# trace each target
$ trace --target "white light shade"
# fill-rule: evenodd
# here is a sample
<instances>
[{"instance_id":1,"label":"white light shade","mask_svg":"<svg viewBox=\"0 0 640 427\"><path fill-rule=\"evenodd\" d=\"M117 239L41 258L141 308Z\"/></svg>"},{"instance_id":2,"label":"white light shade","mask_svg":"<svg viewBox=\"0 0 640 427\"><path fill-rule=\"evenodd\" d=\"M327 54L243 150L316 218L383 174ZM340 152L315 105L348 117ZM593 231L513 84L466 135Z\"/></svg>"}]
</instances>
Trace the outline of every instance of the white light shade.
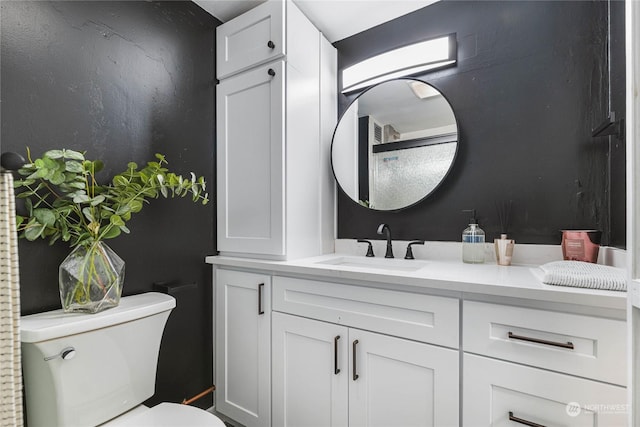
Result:
<instances>
[{"instance_id":1,"label":"white light shade","mask_svg":"<svg viewBox=\"0 0 640 427\"><path fill-rule=\"evenodd\" d=\"M456 46L455 33L446 36L428 40L386 52L358 63L347 68L342 71L342 93L354 91L390 79L418 73L456 63Z\"/></svg>"}]
</instances>

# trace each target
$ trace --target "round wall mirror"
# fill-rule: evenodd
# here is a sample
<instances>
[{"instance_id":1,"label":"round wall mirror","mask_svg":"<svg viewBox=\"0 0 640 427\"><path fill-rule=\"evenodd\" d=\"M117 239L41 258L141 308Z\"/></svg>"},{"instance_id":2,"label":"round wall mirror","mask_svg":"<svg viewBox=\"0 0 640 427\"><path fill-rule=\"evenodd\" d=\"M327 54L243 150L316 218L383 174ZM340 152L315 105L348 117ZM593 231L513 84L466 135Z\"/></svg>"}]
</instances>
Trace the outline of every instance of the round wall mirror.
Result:
<instances>
[{"instance_id":1,"label":"round wall mirror","mask_svg":"<svg viewBox=\"0 0 640 427\"><path fill-rule=\"evenodd\" d=\"M342 190L354 201L375 210L398 210L415 204L431 194L445 178L452 167L458 149L458 126L452 107L444 96L434 87L419 80L403 78L381 83L370 88L358 96L346 110L335 129L332 144L332 166L335 177Z\"/></svg>"}]
</instances>

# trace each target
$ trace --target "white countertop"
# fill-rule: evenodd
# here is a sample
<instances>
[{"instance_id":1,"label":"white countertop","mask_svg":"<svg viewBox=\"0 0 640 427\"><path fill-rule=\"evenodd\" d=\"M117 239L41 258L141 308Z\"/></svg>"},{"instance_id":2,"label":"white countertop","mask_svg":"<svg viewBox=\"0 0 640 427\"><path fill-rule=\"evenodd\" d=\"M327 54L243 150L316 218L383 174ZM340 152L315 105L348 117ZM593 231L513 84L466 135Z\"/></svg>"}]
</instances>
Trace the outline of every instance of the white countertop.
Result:
<instances>
[{"instance_id":1,"label":"white countertop","mask_svg":"<svg viewBox=\"0 0 640 427\"><path fill-rule=\"evenodd\" d=\"M624 310L626 306L626 292L597 290L548 285L542 283L542 270L536 265L517 264L509 266L500 266L492 262L481 264L465 264L458 260L441 260L417 259L413 261L401 259L367 258L362 255L357 256L350 253L338 253L289 261L279 261L223 256L206 256L206 262L213 265L264 271L276 275L301 276L336 282L343 280L351 283L355 281L369 282L377 287L415 292L442 291L465 294L486 295L582 305L609 309ZM404 266L417 268L413 271L401 271ZM344 265L331 263L342 261L348 263ZM368 267L366 263L375 263ZM385 265L391 266L386 270Z\"/></svg>"}]
</instances>

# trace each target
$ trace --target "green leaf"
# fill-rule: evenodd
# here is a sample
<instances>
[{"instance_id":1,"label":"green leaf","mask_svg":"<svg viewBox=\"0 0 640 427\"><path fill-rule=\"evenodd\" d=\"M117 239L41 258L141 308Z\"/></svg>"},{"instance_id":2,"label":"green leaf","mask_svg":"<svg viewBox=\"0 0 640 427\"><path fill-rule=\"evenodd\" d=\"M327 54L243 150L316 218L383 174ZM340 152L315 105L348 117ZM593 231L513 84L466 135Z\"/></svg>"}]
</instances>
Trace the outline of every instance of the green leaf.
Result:
<instances>
[{"instance_id":1,"label":"green leaf","mask_svg":"<svg viewBox=\"0 0 640 427\"><path fill-rule=\"evenodd\" d=\"M122 226L125 224L121 217L118 215L115 214L110 216L110 223L116 226Z\"/></svg>"},{"instance_id":2,"label":"green leaf","mask_svg":"<svg viewBox=\"0 0 640 427\"><path fill-rule=\"evenodd\" d=\"M49 241L49 246L53 246L53 245L56 241L60 239L61 235L59 234L55 234Z\"/></svg>"},{"instance_id":3,"label":"green leaf","mask_svg":"<svg viewBox=\"0 0 640 427\"><path fill-rule=\"evenodd\" d=\"M121 175L115 175L112 181L115 186L118 187L125 187L129 185L129 180L123 176Z\"/></svg>"},{"instance_id":4,"label":"green leaf","mask_svg":"<svg viewBox=\"0 0 640 427\"><path fill-rule=\"evenodd\" d=\"M14 182L14 188L18 188L22 186L26 187L30 186L35 183L35 180L31 179L26 179L24 180L18 180Z\"/></svg>"},{"instance_id":5,"label":"green leaf","mask_svg":"<svg viewBox=\"0 0 640 427\"><path fill-rule=\"evenodd\" d=\"M91 208L87 207L86 207L82 209L82 212L85 217L90 223L95 221L93 220L95 220L91 211Z\"/></svg>"},{"instance_id":6,"label":"green leaf","mask_svg":"<svg viewBox=\"0 0 640 427\"><path fill-rule=\"evenodd\" d=\"M120 230L126 234L130 234L130 230L124 225L121 225L123 226L120 226Z\"/></svg>"},{"instance_id":7,"label":"green leaf","mask_svg":"<svg viewBox=\"0 0 640 427\"><path fill-rule=\"evenodd\" d=\"M35 224L25 229L24 234L25 238L30 241L33 241L40 237L44 231L46 227L44 224L39 224L35 223Z\"/></svg>"},{"instance_id":8,"label":"green leaf","mask_svg":"<svg viewBox=\"0 0 640 427\"><path fill-rule=\"evenodd\" d=\"M93 164L93 169L94 173L96 173L104 169L104 163L100 160L96 160L92 162Z\"/></svg>"},{"instance_id":9,"label":"green leaf","mask_svg":"<svg viewBox=\"0 0 640 427\"><path fill-rule=\"evenodd\" d=\"M132 170L136 170L138 167L138 165L134 162L130 162L127 164L127 168Z\"/></svg>"},{"instance_id":10,"label":"green leaf","mask_svg":"<svg viewBox=\"0 0 640 427\"><path fill-rule=\"evenodd\" d=\"M57 170L59 167L59 163L55 160L51 158L45 157L41 160L43 160L44 167L45 167L49 169Z\"/></svg>"},{"instance_id":11,"label":"green leaf","mask_svg":"<svg viewBox=\"0 0 640 427\"><path fill-rule=\"evenodd\" d=\"M25 207L28 211L30 217L33 216L33 204L31 199L26 199L24 203Z\"/></svg>"},{"instance_id":12,"label":"green leaf","mask_svg":"<svg viewBox=\"0 0 640 427\"><path fill-rule=\"evenodd\" d=\"M63 154L65 158L70 159L82 161L86 160L85 159L85 157L83 153L77 151L65 149L64 151L63 149Z\"/></svg>"},{"instance_id":13,"label":"green leaf","mask_svg":"<svg viewBox=\"0 0 640 427\"><path fill-rule=\"evenodd\" d=\"M142 209L143 204L142 203L140 200L132 199L128 204L130 210L134 213L140 212Z\"/></svg>"},{"instance_id":14,"label":"green leaf","mask_svg":"<svg viewBox=\"0 0 640 427\"><path fill-rule=\"evenodd\" d=\"M105 201L105 197L103 195L99 195L97 196L96 196L92 199L91 199L90 203L92 206L96 206L100 204Z\"/></svg>"},{"instance_id":15,"label":"green leaf","mask_svg":"<svg viewBox=\"0 0 640 427\"><path fill-rule=\"evenodd\" d=\"M85 185L84 182L72 182L65 184L66 186L77 189L83 190L85 189Z\"/></svg>"},{"instance_id":16,"label":"green leaf","mask_svg":"<svg viewBox=\"0 0 640 427\"><path fill-rule=\"evenodd\" d=\"M109 239L114 238L120 235L121 231L119 227L109 227L105 234L101 235L103 239Z\"/></svg>"},{"instance_id":17,"label":"green leaf","mask_svg":"<svg viewBox=\"0 0 640 427\"><path fill-rule=\"evenodd\" d=\"M18 228L24 222L25 218L25 217L18 215L16 215L16 227Z\"/></svg>"},{"instance_id":18,"label":"green leaf","mask_svg":"<svg viewBox=\"0 0 640 427\"><path fill-rule=\"evenodd\" d=\"M33 209L33 215L38 222L39 223L48 226L53 226L56 220L56 216L52 210L44 208Z\"/></svg>"},{"instance_id":19,"label":"green leaf","mask_svg":"<svg viewBox=\"0 0 640 427\"><path fill-rule=\"evenodd\" d=\"M49 171L47 169L43 168L40 168L27 177L27 179L41 179L47 176L47 175Z\"/></svg>"},{"instance_id":20,"label":"green leaf","mask_svg":"<svg viewBox=\"0 0 640 427\"><path fill-rule=\"evenodd\" d=\"M73 197L73 202L77 204L86 203L90 201L91 200L89 196L85 194L81 194L83 195L77 195Z\"/></svg>"},{"instance_id":21,"label":"green leaf","mask_svg":"<svg viewBox=\"0 0 640 427\"><path fill-rule=\"evenodd\" d=\"M59 185L63 183L65 180L65 176L63 172L59 171L55 171L51 177L50 178L50 182L55 185Z\"/></svg>"},{"instance_id":22,"label":"green leaf","mask_svg":"<svg viewBox=\"0 0 640 427\"><path fill-rule=\"evenodd\" d=\"M59 150L55 149L57 150L50 150L46 152L45 152L43 156L46 157L53 159L63 158L63 151L65 150Z\"/></svg>"},{"instance_id":23,"label":"green leaf","mask_svg":"<svg viewBox=\"0 0 640 427\"><path fill-rule=\"evenodd\" d=\"M70 160L65 162L65 170L69 172L78 173L83 173L84 169L82 163L72 160Z\"/></svg>"}]
</instances>

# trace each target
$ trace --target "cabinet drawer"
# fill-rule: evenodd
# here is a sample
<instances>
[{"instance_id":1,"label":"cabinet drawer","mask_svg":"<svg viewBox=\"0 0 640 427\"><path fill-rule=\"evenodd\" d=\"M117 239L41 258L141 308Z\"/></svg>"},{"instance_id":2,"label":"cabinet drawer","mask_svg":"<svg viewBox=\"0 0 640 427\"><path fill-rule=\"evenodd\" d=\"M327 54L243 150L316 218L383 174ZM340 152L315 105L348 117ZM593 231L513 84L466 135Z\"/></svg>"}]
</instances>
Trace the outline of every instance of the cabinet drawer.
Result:
<instances>
[{"instance_id":1,"label":"cabinet drawer","mask_svg":"<svg viewBox=\"0 0 640 427\"><path fill-rule=\"evenodd\" d=\"M475 426L510 427L521 425L582 427L589 426L626 426L627 409L625 388L506 362L473 355L465 354L463 360L463 426Z\"/></svg>"},{"instance_id":2,"label":"cabinet drawer","mask_svg":"<svg viewBox=\"0 0 640 427\"><path fill-rule=\"evenodd\" d=\"M259 64L267 62L285 55L285 31L284 27L285 1L269 1L258 6L218 27L216 33L217 71L217 78L221 79Z\"/></svg>"},{"instance_id":3,"label":"cabinet drawer","mask_svg":"<svg viewBox=\"0 0 640 427\"><path fill-rule=\"evenodd\" d=\"M399 337L437 344L453 348L459 348L459 301L454 298L441 297L356 286L274 276L273 281L273 309L279 311L306 317L383 333Z\"/></svg>"},{"instance_id":4,"label":"cabinet drawer","mask_svg":"<svg viewBox=\"0 0 640 427\"><path fill-rule=\"evenodd\" d=\"M463 301L463 338L462 343L464 351L490 356L621 385L626 385L626 325L623 321L572 314L470 301Z\"/></svg>"}]
</instances>

